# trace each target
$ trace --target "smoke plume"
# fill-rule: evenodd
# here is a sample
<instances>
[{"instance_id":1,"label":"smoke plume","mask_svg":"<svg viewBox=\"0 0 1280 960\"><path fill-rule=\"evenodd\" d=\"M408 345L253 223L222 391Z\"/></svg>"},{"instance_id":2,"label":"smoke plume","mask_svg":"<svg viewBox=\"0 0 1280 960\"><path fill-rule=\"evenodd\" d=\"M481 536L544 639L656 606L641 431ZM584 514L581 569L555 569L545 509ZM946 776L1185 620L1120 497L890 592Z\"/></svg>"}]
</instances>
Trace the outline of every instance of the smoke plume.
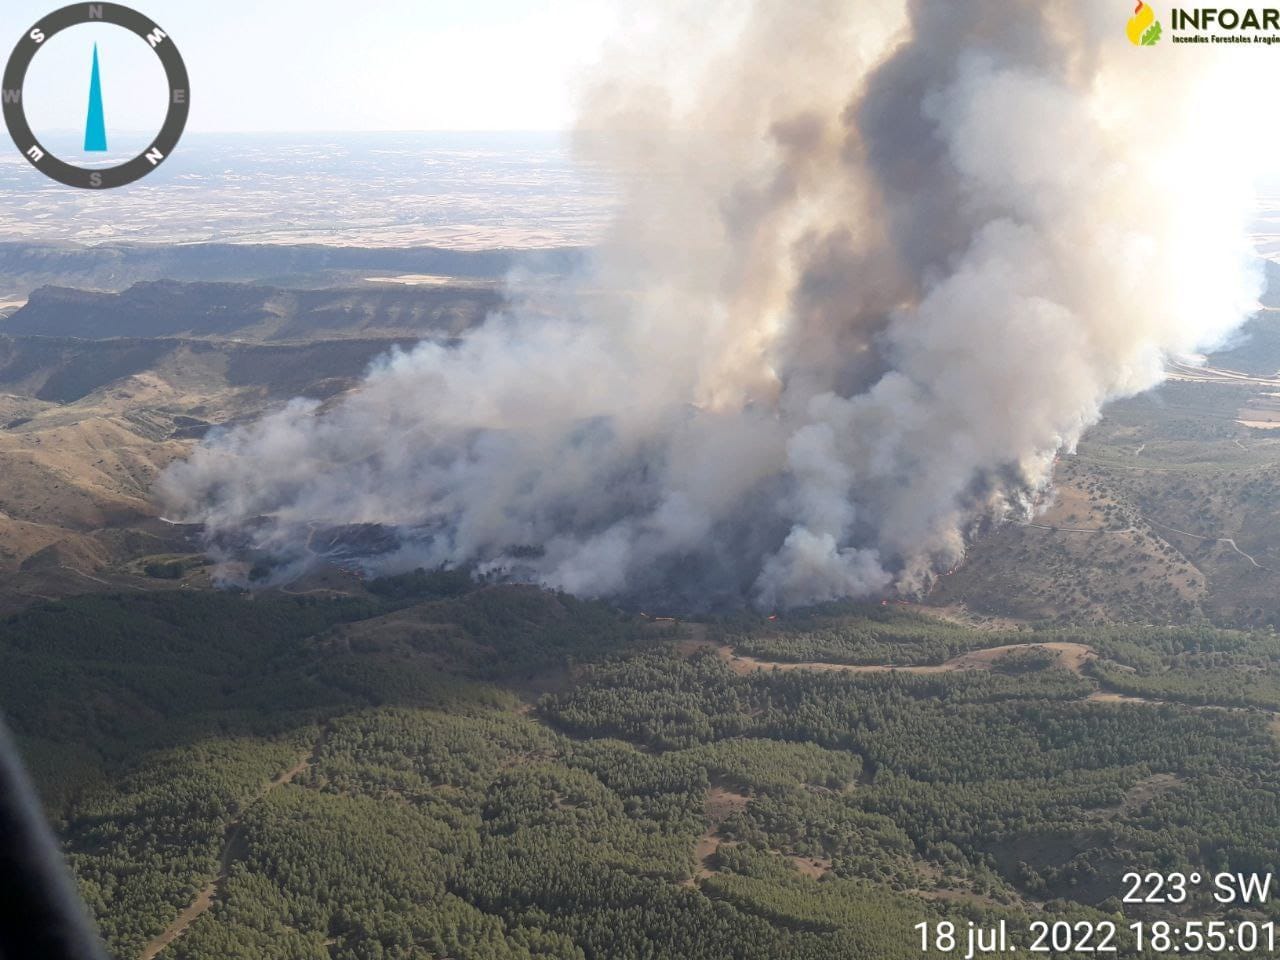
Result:
<instances>
[{"instance_id":1,"label":"smoke plume","mask_svg":"<svg viewBox=\"0 0 1280 960\"><path fill-rule=\"evenodd\" d=\"M372 523L395 529L397 547L375 561L382 571L467 562L583 595L655 595L701 604L749 600L770 608L890 591L917 592L958 559L981 526L1027 511L1059 451L1071 448L1107 401L1159 383L1165 358L1220 341L1253 308L1259 284L1247 238L1260 118L1248 115L1253 49L1130 44L1124 29L1132 8L1114 0L1060 3L984 0L733 2L677 5L634 21L584 95L577 150L615 175L622 210L588 270L556 292L532 291L452 347L429 342L379 361L358 390L324 410L305 400L209 441L162 480L170 506L223 540L231 536L302 565L317 527Z\"/></svg>"}]
</instances>

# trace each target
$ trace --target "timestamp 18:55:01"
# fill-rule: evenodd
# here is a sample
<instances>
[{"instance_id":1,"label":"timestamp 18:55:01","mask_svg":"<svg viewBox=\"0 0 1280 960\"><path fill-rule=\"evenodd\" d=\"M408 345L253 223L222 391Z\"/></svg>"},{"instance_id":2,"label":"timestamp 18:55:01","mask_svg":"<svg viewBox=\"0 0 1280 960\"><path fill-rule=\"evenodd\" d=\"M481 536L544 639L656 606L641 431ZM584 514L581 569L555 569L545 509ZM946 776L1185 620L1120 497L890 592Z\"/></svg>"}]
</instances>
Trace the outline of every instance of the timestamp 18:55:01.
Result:
<instances>
[{"instance_id":1,"label":"timestamp 18:55:01","mask_svg":"<svg viewBox=\"0 0 1280 960\"><path fill-rule=\"evenodd\" d=\"M950 921L922 922L914 926L922 952L952 956L966 960L1024 950L1049 954L1114 954L1119 952L1122 941L1142 952L1177 955L1212 953L1230 954L1274 951L1276 944L1276 922L1210 920L1160 921L1135 921L1121 926L1109 920L1051 921L1033 921L1022 931L1003 920L997 924L985 926L973 923L960 925Z\"/></svg>"}]
</instances>

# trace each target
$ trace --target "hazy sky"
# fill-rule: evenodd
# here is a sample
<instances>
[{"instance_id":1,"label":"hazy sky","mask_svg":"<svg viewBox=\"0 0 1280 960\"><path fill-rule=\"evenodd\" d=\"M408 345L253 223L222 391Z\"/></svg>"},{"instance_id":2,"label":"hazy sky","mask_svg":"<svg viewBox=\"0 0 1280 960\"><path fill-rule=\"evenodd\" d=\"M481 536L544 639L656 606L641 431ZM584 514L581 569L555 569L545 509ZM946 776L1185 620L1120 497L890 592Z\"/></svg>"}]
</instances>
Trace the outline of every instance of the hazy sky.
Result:
<instances>
[{"instance_id":1,"label":"hazy sky","mask_svg":"<svg viewBox=\"0 0 1280 960\"><path fill-rule=\"evenodd\" d=\"M567 128L574 118L574 77L597 58L603 39L614 29L613 4L596 0L387 0L222 0L212 5L185 0L135 0L131 5L154 19L179 44L192 78L191 131L410 130L550 130ZM108 129L151 129L164 104L155 97L157 62L142 41L115 27L85 26L68 30L35 58L26 83L28 110L36 132L83 126L93 43L100 44ZM63 5L62 0L4 0L0 5L0 47L6 55L20 36L42 16Z\"/></svg>"}]
</instances>

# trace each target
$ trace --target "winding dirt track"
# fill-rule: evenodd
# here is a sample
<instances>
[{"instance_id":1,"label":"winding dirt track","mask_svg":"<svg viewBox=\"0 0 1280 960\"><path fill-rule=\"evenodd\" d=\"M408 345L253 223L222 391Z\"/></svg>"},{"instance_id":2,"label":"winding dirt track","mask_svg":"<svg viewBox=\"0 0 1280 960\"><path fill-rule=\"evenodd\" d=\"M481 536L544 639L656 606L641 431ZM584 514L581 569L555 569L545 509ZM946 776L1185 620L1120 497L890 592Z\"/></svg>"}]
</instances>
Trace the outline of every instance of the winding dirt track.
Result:
<instances>
[{"instance_id":1,"label":"winding dirt track","mask_svg":"<svg viewBox=\"0 0 1280 960\"><path fill-rule=\"evenodd\" d=\"M1195 534L1143 517L1147 523L1173 532L1180 535L1207 542L1220 542L1228 544L1233 551L1245 559L1256 568L1265 569L1256 559L1239 548L1234 539L1225 537L1212 537Z\"/></svg>"},{"instance_id":2,"label":"winding dirt track","mask_svg":"<svg viewBox=\"0 0 1280 960\"><path fill-rule=\"evenodd\" d=\"M738 675L747 675L762 670L864 673L902 672L920 674L932 674L965 670L990 670L999 658L1017 650L1038 648L1055 652L1057 666L1083 677L1086 663L1099 658L1095 650L1084 644L1065 642L1017 643L970 651L937 665L904 666L892 665L851 665L828 662L790 662L770 661L735 654L731 644L717 645L705 638L705 625L688 624L693 629L690 636L680 643L680 650L687 656L699 649L712 649ZM1213 704L1192 704L1130 695L1100 687L1083 699L1093 702L1123 704L1168 705L1191 710L1251 710L1255 708ZM1280 744L1280 711L1265 711L1271 715L1269 727Z\"/></svg>"},{"instance_id":3,"label":"winding dirt track","mask_svg":"<svg viewBox=\"0 0 1280 960\"><path fill-rule=\"evenodd\" d=\"M323 741L323 736L312 749L294 765L263 785L257 794L245 805L240 814L226 825L224 844L216 877L201 890L191 905L184 909L166 930L146 945L140 956L140 960L153 960L171 944L182 936L198 918L210 909L218 892L227 879L231 863L235 860L242 827L242 817L247 810L273 790L292 781L312 764Z\"/></svg>"},{"instance_id":4,"label":"winding dirt track","mask_svg":"<svg viewBox=\"0 0 1280 960\"><path fill-rule=\"evenodd\" d=\"M1056 657L1056 665L1081 675L1085 663L1096 658L1096 654L1088 645L1066 642L1031 642L1005 645L967 652L938 665L899 666L891 665L851 665L826 662L786 662L768 661L748 656L736 655L729 644L715 647L718 656L737 674L746 675L759 670L778 670L783 671L804 670L826 672L863 673L900 672L922 674L933 674L963 670L989 670L998 659L1015 651L1038 648L1053 652Z\"/></svg>"}]
</instances>

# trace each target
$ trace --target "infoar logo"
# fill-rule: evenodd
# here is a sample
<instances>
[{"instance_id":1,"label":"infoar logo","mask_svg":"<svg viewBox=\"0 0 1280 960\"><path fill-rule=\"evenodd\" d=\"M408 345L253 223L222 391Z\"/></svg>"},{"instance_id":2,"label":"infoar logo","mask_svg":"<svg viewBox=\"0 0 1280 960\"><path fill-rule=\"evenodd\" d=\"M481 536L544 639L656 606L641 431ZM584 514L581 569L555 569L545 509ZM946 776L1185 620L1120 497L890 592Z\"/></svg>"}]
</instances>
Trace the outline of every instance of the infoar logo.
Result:
<instances>
[{"instance_id":1,"label":"infoar logo","mask_svg":"<svg viewBox=\"0 0 1280 960\"><path fill-rule=\"evenodd\" d=\"M1141 0L1139 0L1133 15L1128 21L1126 28L1126 34L1131 43L1137 46L1153 46L1159 42L1162 32L1161 24L1156 20L1154 12L1150 6Z\"/></svg>"}]
</instances>

